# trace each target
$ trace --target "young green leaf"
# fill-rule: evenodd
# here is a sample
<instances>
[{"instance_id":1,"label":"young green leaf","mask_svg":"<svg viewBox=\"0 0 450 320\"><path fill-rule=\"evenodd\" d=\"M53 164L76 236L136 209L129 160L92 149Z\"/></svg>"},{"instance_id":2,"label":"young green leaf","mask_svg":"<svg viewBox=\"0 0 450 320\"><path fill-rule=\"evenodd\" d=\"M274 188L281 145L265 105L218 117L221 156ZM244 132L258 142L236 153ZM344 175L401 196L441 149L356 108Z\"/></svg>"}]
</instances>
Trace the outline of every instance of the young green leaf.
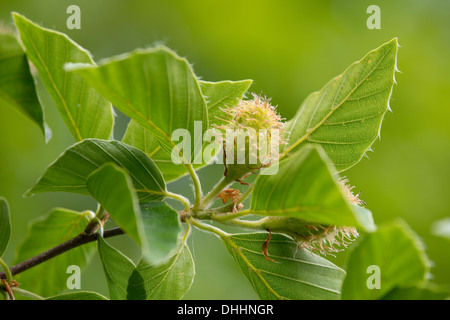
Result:
<instances>
[{"instance_id":1,"label":"young green leaf","mask_svg":"<svg viewBox=\"0 0 450 320\"><path fill-rule=\"evenodd\" d=\"M223 123L224 114L221 109L232 107L238 104L239 100L243 98L244 95L252 84L254 80L243 80L239 81L227 81L213 82L199 81L201 90L207 101L208 115L210 125L216 124L219 125Z\"/></svg>"},{"instance_id":2,"label":"young green leaf","mask_svg":"<svg viewBox=\"0 0 450 320\"><path fill-rule=\"evenodd\" d=\"M166 263L159 265L149 265L142 260L129 279L128 294L128 300L174 300L181 299L187 293L191 286L195 275L194 261L187 245L182 243L177 251Z\"/></svg>"},{"instance_id":3,"label":"young green leaf","mask_svg":"<svg viewBox=\"0 0 450 320\"><path fill-rule=\"evenodd\" d=\"M375 229L370 211L349 203L337 183L338 177L325 152L319 146L305 147L288 159L280 163L279 170L275 175L262 175L256 180L254 190L252 194L250 212L255 214L266 216L284 216L297 218L307 222L329 225L362 227L366 232Z\"/></svg>"},{"instance_id":4,"label":"young green leaf","mask_svg":"<svg viewBox=\"0 0 450 320\"><path fill-rule=\"evenodd\" d=\"M77 291L75 292L67 293L47 298L46 300L74 300L72 301L79 300L108 300L107 298L99 294L99 293L87 291Z\"/></svg>"},{"instance_id":5,"label":"young green leaf","mask_svg":"<svg viewBox=\"0 0 450 320\"><path fill-rule=\"evenodd\" d=\"M11 231L11 226L9 210L9 206L7 200L1 197L0 198L0 258L1 258L7 247L10 239Z\"/></svg>"},{"instance_id":6,"label":"young green leaf","mask_svg":"<svg viewBox=\"0 0 450 320\"><path fill-rule=\"evenodd\" d=\"M98 251L99 255L107 281L111 300L127 300L127 294L128 280L136 267L133 262L119 251L111 246L101 237L98 238Z\"/></svg>"},{"instance_id":7,"label":"young green leaf","mask_svg":"<svg viewBox=\"0 0 450 320\"><path fill-rule=\"evenodd\" d=\"M16 109L21 111L37 124L45 136L46 141L50 140L51 133L45 125L42 107L38 99L33 78L30 71L26 56L16 37L10 34L0 34L0 105L9 105Z\"/></svg>"},{"instance_id":8,"label":"young green leaf","mask_svg":"<svg viewBox=\"0 0 450 320\"><path fill-rule=\"evenodd\" d=\"M394 222L380 227L376 232L364 235L351 253L348 263L347 274L342 289L342 299L379 299L383 297L395 287L406 287L424 284L427 278L430 266L430 263L425 253L424 248L418 237L410 228L406 223L401 220L397 220Z\"/></svg>"},{"instance_id":9,"label":"young green leaf","mask_svg":"<svg viewBox=\"0 0 450 320\"><path fill-rule=\"evenodd\" d=\"M76 75L64 71L64 65L69 62L76 63L94 64L89 52L82 48L64 34L41 27L17 13L12 13L28 58L36 68L46 88L53 99L62 117L77 142L86 138L94 138L109 139L111 135L114 121L111 103L106 100L82 79Z\"/></svg>"},{"instance_id":10,"label":"young green leaf","mask_svg":"<svg viewBox=\"0 0 450 320\"><path fill-rule=\"evenodd\" d=\"M178 236L181 230L177 212L164 202L154 202L142 203L140 208L135 191L133 189L131 180L126 172L113 164L109 163L96 170L87 180L87 187L96 200L102 205L116 223L132 238L141 245L144 256L149 261L156 264L163 262L172 251L176 248Z\"/></svg>"},{"instance_id":11,"label":"young green leaf","mask_svg":"<svg viewBox=\"0 0 450 320\"><path fill-rule=\"evenodd\" d=\"M305 300L319 299L320 300L339 299L341 286L345 275L344 271L327 260L321 257L299 248L297 243L280 234L273 234L268 246L268 250L273 261L268 261L262 251L262 247L268 237L268 233L252 233L248 234L232 234L223 236L222 240L261 299L269 300L280 299Z\"/></svg>"},{"instance_id":12,"label":"young green leaf","mask_svg":"<svg viewBox=\"0 0 450 320\"><path fill-rule=\"evenodd\" d=\"M367 54L363 59L352 64L348 69L325 85L319 92L315 92L308 96L293 119L288 122L286 130L288 143L283 150L283 155L288 155L307 144L316 143L321 144L335 165L338 171L343 171L358 163L380 134L381 123L389 107L389 101L393 87L397 56L397 39L394 39Z\"/></svg>"},{"instance_id":13,"label":"young green leaf","mask_svg":"<svg viewBox=\"0 0 450 320\"><path fill-rule=\"evenodd\" d=\"M57 159L52 163L33 188L26 192L30 195L42 192L54 192L58 191L76 193L90 195L86 185L86 182L90 174L106 163L111 162L124 169L130 176L134 186L141 201L150 201L163 199L166 192L166 186L162 176L159 170L156 166L142 151L118 141L108 141L96 139L87 139L70 147Z\"/></svg>"},{"instance_id":14,"label":"young green leaf","mask_svg":"<svg viewBox=\"0 0 450 320\"><path fill-rule=\"evenodd\" d=\"M171 138L173 131L177 129L186 129L192 137L191 150L191 158L195 152L195 126L194 121L201 121L198 134L202 134L208 127L208 121L206 103L192 69L188 62L165 47L158 47L153 49L138 50L124 55L106 60L97 67L88 65L70 65L65 67L83 78L113 103L115 107L147 129L158 139L162 147L170 153L176 145Z\"/></svg>"},{"instance_id":15,"label":"young green leaf","mask_svg":"<svg viewBox=\"0 0 450 320\"><path fill-rule=\"evenodd\" d=\"M14 261L18 263L22 262L64 242L78 235L83 232L93 213L89 211L81 213L63 209L54 209L47 215L32 222L29 227L27 236L23 242L18 247ZM66 287L66 282L69 276L67 272L67 268L72 265L76 265L82 269L87 263L92 253L94 248L92 244L86 244L70 250L28 270L15 276L15 279L20 283L22 288L43 296L48 296L53 294Z\"/></svg>"},{"instance_id":16,"label":"young green leaf","mask_svg":"<svg viewBox=\"0 0 450 320\"><path fill-rule=\"evenodd\" d=\"M150 262L154 264L158 264L164 262L173 252L176 249L181 230L178 212L164 202L149 202L141 204L142 219L145 236L149 244L150 249L147 255Z\"/></svg>"}]
</instances>

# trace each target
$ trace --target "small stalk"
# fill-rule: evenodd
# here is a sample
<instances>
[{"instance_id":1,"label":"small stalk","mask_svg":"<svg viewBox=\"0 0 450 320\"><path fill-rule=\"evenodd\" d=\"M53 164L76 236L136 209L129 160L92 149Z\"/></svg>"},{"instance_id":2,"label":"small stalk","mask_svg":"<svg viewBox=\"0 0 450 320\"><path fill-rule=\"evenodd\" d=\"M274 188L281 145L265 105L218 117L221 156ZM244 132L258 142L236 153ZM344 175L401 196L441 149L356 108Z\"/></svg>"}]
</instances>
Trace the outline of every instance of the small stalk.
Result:
<instances>
[{"instance_id":1,"label":"small stalk","mask_svg":"<svg viewBox=\"0 0 450 320\"><path fill-rule=\"evenodd\" d=\"M189 212L190 210L190 204L189 200L185 197L179 194L174 193L170 192L165 193L166 197L169 197L177 200L184 204L185 208L185 212Z\"/></svg>"},{"instance_id":2,"label":"small stalk","mask_svg":"<svg viewBox=\"0 0 450 320\"><path fill-rule=\"evenodd\" d=\"M260 220L257 220L253 221L247 220L234 219L230 220L220 221L220 223L231 226L243 228L251 230L267 230L261 225Z\"/></svg>"},{"instance_id":3,"label":"small stalk","mask_svg":"<svg viewBox=\"0 0 450 320\"><path fill-rule=\"evenodd\" d=\"M12 290L14 293L22 296L30 298L34 300L46 300L45 298L29 291L25 290L15 287L13 287Z\"/></svg>"},{"instance_id":4,"label":"small stalk","mask_svg":"<svg viewBox=\"0 0 450 320\"><path fill-rule=\"evenodd\" d=\"M217 214L211 214L211 219L215 221L222 222L227 221L240 217L251 214L251 211L249 210L244 210L242 211L237 212L233 213Z\"/></svg>"},{"instance_id":5,"label":"small stalk","mask_svg":"<svg viewBox=\"0 0 450 320\"><path fill-rule=\"evenodd\" d=\"M207 209L215 200L221 191L231 184L232 182L233 184L234 179L228 176L223 176L222 178L212 190L205 196L201 202L200 207L200 208L205 209Z\"/></svg>"},{"instance_id":6,"label":"small stalk","mask_svg":"<svg viewBox=\"0 0 450 320\"><path fill-rule=\"evenodd\" d=\"M221 238L225 238L229 235L227 233L220 229L215 227L208 224L203 223L196 219L191 217L190 219L189 217L189 222L196 227L201 230L209 232L217 235Z\"/></svg>"},{"instance_id":7,"label":"small stalk","mask_svg":"<svg viewBox=\"0 0 450 320\"><path fill-rule=\"evenodd\" d=\"M195 195L195 202L193 208L195 210L199 208L201 203L202 196L201 184L198 176L192 165L193 164L186 164L186 167L192 180L194 185Z\"/></svg>"}]
</instances>

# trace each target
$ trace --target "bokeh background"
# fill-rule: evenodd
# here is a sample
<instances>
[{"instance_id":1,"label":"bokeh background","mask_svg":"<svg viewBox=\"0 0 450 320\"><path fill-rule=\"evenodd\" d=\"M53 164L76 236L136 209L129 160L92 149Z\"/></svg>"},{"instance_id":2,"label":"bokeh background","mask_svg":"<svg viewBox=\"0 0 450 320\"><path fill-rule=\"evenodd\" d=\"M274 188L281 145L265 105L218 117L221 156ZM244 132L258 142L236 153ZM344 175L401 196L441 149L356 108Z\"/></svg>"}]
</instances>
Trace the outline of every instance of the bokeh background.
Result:
<instances>
[{"instance_id":1,"label":"bokeh background","mask_svg":"<svg viewBox=\"0 0 450 320\"><path fill-rule=\"evenodd\" d=\"M205 0L95 0L78 1L72 0L1 0L0 5L0 21L12 26L11 11L16 11L45 26L65 33L92 53L96 60L159 43L164 43L192 62L197 76L209 81L255 79L251 90L271 96L281 114L288 119L293 116L303 99L371 50L397 36L401 45L397 63L401 72L396 75L398 84L394 88L391 104L393 113L388 113L383 123L381 139L374 144L373 153L345 173L357 190L362 190L362 196L378 224L397 217L403 217L423 239L429 256L434 263L432 271L436 283L450 284L450 241L433 235L430 230L434 221L449 216L450 143L450 2L441 0L365 1L337 0L333 1ZM65 207L77 210L94 209L95 203L86 197L69 194L44 194L29 198L22 196L58 155L74 142L52 103L39 83L40 94L44 104L46 119L53 132L53 139L47 145L37 126L17 111L0 105L0 194L9 200L12 212L13 236L5 258L12 262L15 247L25 237L28 221L47 213L52 207ZM196 280L186 299L251 299L258 297L218 239L200 232L194 232L190 243L196 262ZM107 295L107 287L99 261L95 256L82 276L82 290L94 290ZM370 30L366 27L367 7L375 3L381 7L381 30ZM67 6L75 4L81 7L81 30L67 30ZM138 252L128 239L123 236L110 242L137 260ZM207 189L221 174L206 168L199 174ZM169 186L171 191L191 193L190 179L183 179ZM118 113L115 139L121 138L128 120ZM345 266L345 253L335 261Z\"/></svg>"}]
</instances>

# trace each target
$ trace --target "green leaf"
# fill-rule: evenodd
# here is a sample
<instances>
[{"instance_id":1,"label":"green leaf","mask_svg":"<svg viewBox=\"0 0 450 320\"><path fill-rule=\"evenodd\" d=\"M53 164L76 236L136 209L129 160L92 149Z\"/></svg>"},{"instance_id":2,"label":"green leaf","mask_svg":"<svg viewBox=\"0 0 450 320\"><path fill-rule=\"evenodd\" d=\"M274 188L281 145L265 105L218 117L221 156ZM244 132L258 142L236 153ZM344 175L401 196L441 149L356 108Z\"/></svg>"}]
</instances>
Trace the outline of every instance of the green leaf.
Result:
<instances>
[{"instance_id":1,"label":"green leaf","mask_svg":"<svg viewBox=\"0 0 450 320\"><path fill-rule=\"evenodd\" d=\"M15 260L15 264L22 262L64 242L78 235L83 232L93 213L89 211L81 213L63 209L54 209L47 215L32 222L29 227L27 236L17 249ZM70 250L47 261L23 272L14 277L24 289L31 291L42 296L49 296L65 288L68 277L67 268L72 265L76 265L82 269L87 263L94 248L92 244L86 244Z\"/></svg>"},{"instance_id":2,"label":"green leaf","mask_svg":"<svg viewBox=\"0 0 450 320\"><path fill-rule=\"evenodd\" d=\"M153 134L133 120L131 120L128 126L122 141L139 149L146 153L155 163L161 171L166 181L173 181L189 173L184 165L173 163L170 153L163 149ZM224 81L215 83L209 82L199 81L200 86L203 94L207 100L209 124L219 124L219 120L215 117L221 112L220 108L235 106L252 84L252 80L234 81ZM210 162L203 157L202 163L194 164L194 168L198 169L205 166ZM204 147L209 143L205 142Z\"/></svg>"},{"instance_id":3,"label":"green leaf","mask_svg":"<svg viewBox=\"0 0 450 320\"><path fill-rule=\"evenodd\" d=\"M86 65L68 65L66 70L71 70L82 77L113 103L116 108L151 132L158 140L163 148L170 153L175 144L170 137L175 129L186 129L192 136L191 151L191 156L194 155L195 140L194 121L201 121L199 136L208 128L208 123L206 103L192 69L188 62L165 47L158 47L153 49L143 49L106 60L97 67Z\"/></svg>"},{"instance_id":4,"label":"green leaf","mask_svg":"<svg viewBox=\"0 0 450 320\"><path fill-rule=\"evenodd\" d=\"M26 56L16 37L10 34L0 34L0 105L8 105L22 112L38 125L45 136L47 142L50 139L51 133L46 126L44 119L42 108L37 96L34 81L30 71Z\"/></svg>"},{"instance_id":5,"label":"green leaf","mask_svg":"<svg viewBox=\"0 0 450 320\"><path fill-rule=\"evenodd\" d=\"M124 170L111 163L107 163L93 172L87 179L87 188L92 195L109 214L119 227L123 229L129 236L140 244L145 246L145 241L143 241L142 217L139 208L139 203L130 178Z\"/></svg>"},{"instance_id":6,"label":"green leaf","mask_svg":"<svg viewBox=\"0 0 450 320\"><path fill-rule=\"evenodd\" d=\"M201 90L207 101L208 115L210 125L215 124L219 125L223 123L224 114L221 109L237 105L240 99L242 99L244 95L252 84L254 80L242 80L240 81L227 81L213 82L199 81Z\"/></svg>"},{"instance_id":7,"label":"green leaf","mask_svg":"<svg viewBox=\"0 0 450 320\"><path fill-rule=\"evenodd\" d=\"M0 198L0 258L1 258L7 247L10 239L11 231L11 226L9 210L9 206L7 200L1 197Z\"/></svg>"},{"instance_id":8,"label":"green leaf","mask_svg":"<svg viewBox=\"0 0 450 320\"><path fill-rule=\"evenodd\" d=\"M320 299L340 299L340 289L345 275L344 271L327 260L314 254L299 248L297 243L280 234L273 234L268 246L269 256L277 262L266 260L262 251L262 247L268 236L268 233L251 233L247 234L235 234L222 236L222 240L261 299L267 300L280 299L305 300Z\"/></svg>"},{"instance_id":9,"label":"green leaf","mask_svg":"<svg viewBox=\"0 0 450 320\"><path fill-rule=\"evenodd\" d=\"M305 221L327 225L348 226L360 226L366 231L371 231L375 228L371 214L368 210L349 203L337 183L338 176L324 151L318 146L311 146L303 149L288 159L281 162L277 173L273 175L261 175L257 178L252 196L250 209L251 213L266 216L284 216L297 218Z\"/></svg>"},{"instance_id":10,"label":"green leaf","mask_svg":"<svg viewBox=\"0 0 450 320\"><path fill-rule=\"evenodd\" d=\"M128 294L128 300L174 300L181 299L187 293L191 286L195 275L194 261L187 245L182 243L178 251L166 263L159 265L149 265L142 260L129 279Z\"/></svg>"},{"instance_id":11,"label":"green leaf","mask_svg":"<svg viewBox=\"0 0 450 320\"><path fill-rule=\"evenodd\" d=\"M69 62L93 65L93 60L89 53L64 34L41 27L17 13L12 13L28 58L36 68L46 88L53 99L63 119L77 142L86 138L97 138L108 139L111 135L114 121L111 103L106 100L82 79L76 75L64 71L64 65Z\"/></svg>"},{"instance_id":12,"label":"green leaf","mask_svg":"<svg viewBox=\"0 0 450 320\"><path fill-rule=\"evenodd\" d=\"M166 260L168 256L172 254L177 245L179 236L182 229L180 224L178 212L164 202L150 202L146 203L142 203L141 206L143 225L145 233L145 237L149 245L149 252L147 256L150 262L157 264Z\"/></svg>"},{"instance_id":13,"label":"green leaf","mask_svg":"<svg viewBox=\"0 0 450 320\"><path fill-rule=\"evenodd\" d=\"M111 300L126 300L127 294L128 280L136 267L130 259L111 246L101 237L98 238L98 249L99 255L107 281Z\"/></svg>"},{"instance_id":14,"label":"green leaf","mask_svg":"<svg viewBox=\"0 0 450 320\"><path fill-rule=\"evenodd\" d=\"M159 200L163 198L166 192L166 186L162 176L155 164L141 151L118 141L108 141L96 139L87 139L70 147L57 159L49 167L44 174L35 185L25 194L30 195L42 192L54 192L58 191L76 193L90 195L86 185L86 182L90 174L106 163L111 162L124 169L130 176L138 194L140 201L146 201Z\"/></svg>"},{"instance_id":15,"label":"green leaf","mask_svg":"<svg viewBox=\"0 0 450 320\"><path fill-rule=\"evenodd\" d=\"M319 92L315 92L306 98L295 117L287 123L286 129L288 142L283 151L283 155L290 154L307 144L316 143L321 144L335 165L338 171L343 171L358 163L379 135L382 121L389 107L389 100L392 92L396 67L398 40L394 39L367 54L363 59L352 64L348 69L325 85Z\"/></svg>"},{"instance_id":16,"label":"green leaf","mask_svg":"<svg viewBox=\"0 0 450 320\"><path fill-rule=\"evenodd\" d=\"M177 244L178 235L181 230L177 212L164 202L155 202L143 203L140 209L136 194L133 189L131 180L125 171L112 164L105 164L88 178L87 184L89 190L94 197L106 210L117 224L136 241L142 246L144 257L153 263L159 263L165 260L170 253L176 248Z\"/></svg>"},{"instance_id":17,"label":"green leaf","mask_svg":"<svg viewBox=\"0 0 450 320\"><path fill-rule=\"evenodd\" d=\"M99 294L99 293L87 291L79 291L75 292L72 292L50 297L45 300L108 300L107 298Z\"/></svg>"},{"instance_id":18,"label":"green leaf","mask_svg":"<svg viewBox=\"0 0 450 320\"><path fill-rule=\"evenodd\" d=\"M348 261L347 276L345 279L342 290L342 299L380 299L394 288L399 287L406 287L424 284L426 280L430 267L430 263L425 253L424 248L418 237L409 227L406 223L401 220L397 220L394 222L380 227L376 232L364 235L357 244L351 253ZM380 289L374 288L370 290L368 284L372 285L376 282L377 270L367 269L371 266L376 266L379 268L380 284Z\"/></svg>"},{"instance_id":19,"label":"green leaf","mask_svg":"<svg viewBox=\"0 0 450 320\"><path fill-rule=\"evenodd\" d=\"M149 130L147 130L132 119L127 128L126 132L122 141L143 151L157 165L167 182L175 180L188 173L186 167L182 164L176 164L172 161L170 153L163 149L158 141Z\"/></svg>"}]
</instances>

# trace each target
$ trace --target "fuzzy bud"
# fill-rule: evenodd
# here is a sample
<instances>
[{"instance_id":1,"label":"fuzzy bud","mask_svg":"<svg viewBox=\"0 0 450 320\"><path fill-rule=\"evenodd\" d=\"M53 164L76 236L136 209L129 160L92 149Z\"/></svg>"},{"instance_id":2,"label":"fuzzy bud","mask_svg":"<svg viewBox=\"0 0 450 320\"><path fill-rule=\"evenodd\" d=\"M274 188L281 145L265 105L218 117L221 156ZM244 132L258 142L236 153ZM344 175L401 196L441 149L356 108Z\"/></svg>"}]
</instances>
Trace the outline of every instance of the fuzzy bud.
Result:
<instances>
[{"instance_id":1,"label":"fuzzy bud","mask_svg":"<svg viewBox=\"0 0 450 320\"><path fill-rule=\"evenodd\" d=\"M225 164L227 168L227 174L231 174L236 181L246 174L254 171L263 167L268 167L279 158L279 145L285 142L281 140L284 124L281 118L276 111L276 108L270 104L270 100L254 94L252 100L241 100L236 106L223 110L226 114L225 124L216 127L222 132L219 140L223 143Z\"/></svg>"}]
</instances>

